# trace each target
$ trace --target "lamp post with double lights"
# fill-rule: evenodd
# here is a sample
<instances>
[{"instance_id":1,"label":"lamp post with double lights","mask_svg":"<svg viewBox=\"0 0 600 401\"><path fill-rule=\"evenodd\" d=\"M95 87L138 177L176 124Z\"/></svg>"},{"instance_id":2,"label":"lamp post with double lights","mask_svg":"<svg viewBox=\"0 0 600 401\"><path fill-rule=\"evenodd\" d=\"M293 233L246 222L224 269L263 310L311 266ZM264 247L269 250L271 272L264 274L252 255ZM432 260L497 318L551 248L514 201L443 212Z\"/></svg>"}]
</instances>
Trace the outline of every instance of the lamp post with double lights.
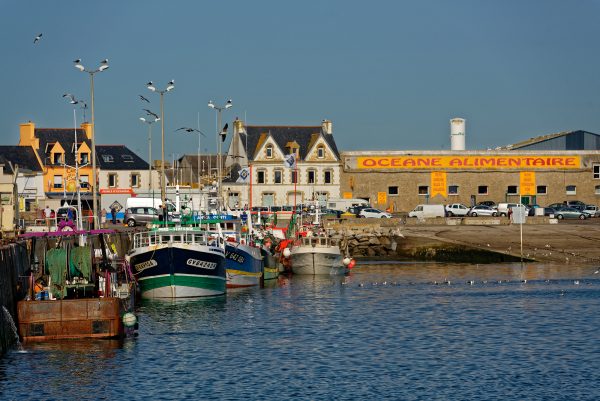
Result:
<instances>
[{"instance_id":1,"label":"lamp post with double lights","mask_svg":"<svg viewBox=\"0 0 600 401\"><path fill-rule=\"evenodd\" d=\"M160 105L161 113L160 117L161 125L161 200L166 207L166 200L165 157L165 147L164 124L164 94L174 89L174 80L170 80L167 86L164 90L159 90L154 86L152 81L149 81L146 85L150 91L158 93L160 96ZM166 219L165 222L166 225Z\"/></svg>"},{"instance_id":2,"label":"lamp post with double lights","mask_svg":"<svg viewBox=\"0 0 600 401\"><path fill-rule=\"evenodd\" d=\"M145 117L140 117L139 120L148 125L148 134L149 154L148 161L149 165L148 174L149 172L148 181L148 187L149 195L151 192L154 198L153 190L152 179L152 173L151 175L152 167L152 147L151 143L152 137L152 124L162 119L159 117L152 120L144 118Z\"/></svg>"},{"instance_id":3,"label":"lamp post with double lights","mask_svg":"<svg viewBox=\"0 0 600 401\"><path fill-rule=\"evenodd\" d=\"M218 156L217 162L218 176L218 191L219 207L223 208L221 188L222 180L222 169L221 150L222 142L224 141L226 133L222 127L221 114L223 110L226 110L232 107L232 100L230 99L222 106L217 106L211 99L208 103L208 107L217 110L217 134Z\"/></svg>"},{"instance_id":4,"label":"lamp post with double lights","mask_svg":"<svg viewBox=\"0 0 600 401\"><path fill-rule=\"evenodd\" d=\"M104 71L109 68L108 59L101 60L99 67L95 69L87 69L81 64L81 59L78 59L74 61L74 67L83 72L88 73L90 77L91 95L91 131L92 175L92 180L93 184L92 189L93 193L92 208L94 227L98 226L97 225L97 182L96 160L95 139L95 125L94 102L94 77L96 73Z\"/></svg>"}]
</instances>

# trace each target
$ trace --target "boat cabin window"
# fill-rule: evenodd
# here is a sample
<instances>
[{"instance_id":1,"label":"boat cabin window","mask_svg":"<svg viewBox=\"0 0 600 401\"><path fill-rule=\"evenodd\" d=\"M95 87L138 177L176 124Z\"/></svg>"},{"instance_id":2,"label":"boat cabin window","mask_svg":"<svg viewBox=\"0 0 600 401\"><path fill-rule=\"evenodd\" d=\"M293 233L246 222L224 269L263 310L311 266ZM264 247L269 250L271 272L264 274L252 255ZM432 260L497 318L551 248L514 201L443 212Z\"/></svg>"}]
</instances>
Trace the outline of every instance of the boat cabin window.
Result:
<instances>
[{"instance_id":1,"label":"boat cabin window","mask_svg":"<svg viewBox=\"0 0 600 401\"><path fill-rule=\"evenodd\" d=\"M178 242L178 243L182 242L182 236L180 235L174 235L173 238L173 242Z\"/></svg>"}]
</instances>

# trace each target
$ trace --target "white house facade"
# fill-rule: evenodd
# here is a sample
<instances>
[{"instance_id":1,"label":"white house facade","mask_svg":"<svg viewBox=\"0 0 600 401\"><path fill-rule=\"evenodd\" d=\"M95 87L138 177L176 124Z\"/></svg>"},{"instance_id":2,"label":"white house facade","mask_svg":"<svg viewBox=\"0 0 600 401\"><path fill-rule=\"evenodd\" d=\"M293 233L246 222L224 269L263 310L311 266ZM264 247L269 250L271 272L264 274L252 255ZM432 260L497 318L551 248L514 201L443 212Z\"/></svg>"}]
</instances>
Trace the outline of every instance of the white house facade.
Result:
<instances>
[{"instance_id":1,"label":"white house facade","mask_svg":"<svg viewBox=\"0 0 600 401\"><path fill-rule=\"evenodd\" d=\"M234 134L228 150L225 165L229 172L229 178L223 181L223 196L228 206L232 208L238 206L291 206L311 200L327 201L327 199L340 197L340 156L333 137L331 122L326 120L319 126L247 126L240 120L235 120L234 125ZM287 155L294 155L296 162L294 167L285 164ZM244 181L239 174L245 166L249 167L249 177Z\"/></svg>"}]
</instances>

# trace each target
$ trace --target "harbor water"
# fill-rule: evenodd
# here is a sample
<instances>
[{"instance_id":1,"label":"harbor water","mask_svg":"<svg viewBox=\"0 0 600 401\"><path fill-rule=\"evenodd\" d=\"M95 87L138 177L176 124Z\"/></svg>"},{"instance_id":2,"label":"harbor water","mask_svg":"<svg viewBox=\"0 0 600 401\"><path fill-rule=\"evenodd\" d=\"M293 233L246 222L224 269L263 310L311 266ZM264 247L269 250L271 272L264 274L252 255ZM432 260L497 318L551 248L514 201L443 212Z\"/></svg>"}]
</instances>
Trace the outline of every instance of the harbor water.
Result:
<instances>
[{"instance_id":1,"label":"harbor water","mask_svg":"<svg viewBox=\"0 0 600 401\"><path fill-rule=\"evenodd\" d=\"M230 292L224 297L173 302L143 301L137 311L140 322L139 337L122 341L72 341L25 344L22 350L12 350L0 360L0 398L10 400L67 399L146 399L150 400L215 399L279 399L516 400L600 400L600 276L597 269L566 265L478 265L415 263L407 262L391 264L361 264L347 277L300 276L280 278L264 287Z\"/></svg>"}]
</instances>

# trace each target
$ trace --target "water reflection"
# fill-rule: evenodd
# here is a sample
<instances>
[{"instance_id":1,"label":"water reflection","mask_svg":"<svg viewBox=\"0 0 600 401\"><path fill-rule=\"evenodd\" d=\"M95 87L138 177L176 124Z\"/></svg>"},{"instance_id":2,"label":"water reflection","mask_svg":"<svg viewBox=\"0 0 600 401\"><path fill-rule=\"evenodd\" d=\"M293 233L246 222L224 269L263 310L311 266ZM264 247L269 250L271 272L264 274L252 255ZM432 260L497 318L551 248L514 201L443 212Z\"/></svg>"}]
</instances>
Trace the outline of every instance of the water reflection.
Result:
<instances>
[{"instance_id":1,"label":"water reflection","mask_svg":"<svg viewBox=\"0 0 600 401\"><path fill-rule=\"evenodd\" d=\"M600 356L597 331L600 321L600 276L590 269L567 265L477 265L409 263L393 264L361 264L347 276L283 276L262 288L250 288L229 292L225 297L169 301L145 300L139 305L140 337L123 343L104 341L83 341L27 345L29 354L11 353L0 361L0 392L16 399L29 399L41 393L45 399L120 399L124 396L142 399L436 399L453 400L476 399L600 399L600 382L596 367Z\"/></svg>"}]
</instances>

